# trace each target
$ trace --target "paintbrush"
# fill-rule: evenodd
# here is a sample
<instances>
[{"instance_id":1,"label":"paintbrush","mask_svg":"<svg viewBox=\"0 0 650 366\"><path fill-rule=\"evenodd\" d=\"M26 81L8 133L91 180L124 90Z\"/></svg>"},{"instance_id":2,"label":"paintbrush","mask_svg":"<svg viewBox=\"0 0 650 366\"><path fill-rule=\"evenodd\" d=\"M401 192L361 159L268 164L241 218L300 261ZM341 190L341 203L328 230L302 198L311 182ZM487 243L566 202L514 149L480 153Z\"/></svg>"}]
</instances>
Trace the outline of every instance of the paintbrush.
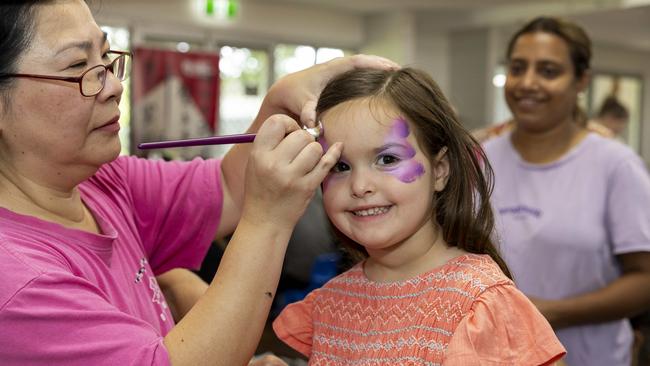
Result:
<instances>
[{"instance_id":1,"label":"paintbrush","mask_svg":"<svg viewBox=\"0 0 650 366\"><path fill-rule=\"evenodd\" d=\"M139 149L158 149L163 148L186 147L193 146L216 145L226 144L249 143L254 141L256 134L252 133L246 134L239 134L216 136L197 138L174 140L140 143L138 146ZM322 126L320 121L317 126L309 128L303 125L303 130L307 131L317 141L322 131Z\"/></svg>"}]
</instances>

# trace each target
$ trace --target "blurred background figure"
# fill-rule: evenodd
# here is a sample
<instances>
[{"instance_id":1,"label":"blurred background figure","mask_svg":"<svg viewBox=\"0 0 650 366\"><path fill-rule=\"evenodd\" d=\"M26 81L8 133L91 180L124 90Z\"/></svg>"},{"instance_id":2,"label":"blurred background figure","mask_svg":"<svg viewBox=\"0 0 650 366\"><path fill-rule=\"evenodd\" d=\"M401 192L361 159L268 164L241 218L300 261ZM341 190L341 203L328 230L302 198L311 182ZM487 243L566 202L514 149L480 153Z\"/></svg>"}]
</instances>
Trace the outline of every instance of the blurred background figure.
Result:
<instances>
[{"instance_id":1,"label":"blurred background figure","mask_svg":"<svg viewBox=\"0 0 650 366\"><path fill-rule=\"evenodd\" d=\"M612 137L616 137L620 138L626 127L629 120L629 110L614 96L608 96L603 102L596 117L588 122L588 127L595 130L604 127L610 132Z\"/></svg>"}]
</instances>

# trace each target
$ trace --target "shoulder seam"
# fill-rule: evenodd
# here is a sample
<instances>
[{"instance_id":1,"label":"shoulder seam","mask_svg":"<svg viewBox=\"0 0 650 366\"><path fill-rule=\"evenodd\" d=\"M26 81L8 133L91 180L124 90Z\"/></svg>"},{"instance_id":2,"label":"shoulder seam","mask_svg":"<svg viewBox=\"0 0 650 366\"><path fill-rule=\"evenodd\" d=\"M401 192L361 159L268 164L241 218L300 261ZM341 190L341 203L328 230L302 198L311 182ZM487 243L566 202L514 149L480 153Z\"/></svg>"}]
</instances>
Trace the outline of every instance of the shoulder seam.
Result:
<instances>
[{"instance_id":1,"label":"shoulder seam","mask_svg":"<svg viewBox=\"0 0 650 366\"><path fill-rule=\"evenodd\" d=\"M39 273L28 281L22 286L18 289L8 298L6 302L0 304L0 312L2 312L6 307L22 290L26 288L44 275L44 274L45 273L41 272Z\"/></svg>"}]
</instances>

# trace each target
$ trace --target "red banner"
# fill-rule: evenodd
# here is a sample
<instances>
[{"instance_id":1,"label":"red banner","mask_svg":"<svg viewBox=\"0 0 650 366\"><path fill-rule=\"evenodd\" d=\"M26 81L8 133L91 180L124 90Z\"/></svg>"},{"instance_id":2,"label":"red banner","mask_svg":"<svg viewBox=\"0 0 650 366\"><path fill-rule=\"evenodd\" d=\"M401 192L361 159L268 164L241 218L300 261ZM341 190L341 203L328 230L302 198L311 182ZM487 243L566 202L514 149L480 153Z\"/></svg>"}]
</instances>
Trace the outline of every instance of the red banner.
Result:
<instances>
[{"instance_id":1,"label":"red banner","mask_svg":"<svg viewBox=\"0 0 650 366\"><path fill-rule=\"evenodd\" d=\"M158 140L190 138L213 135L217 126L219 91L219 54L190 52L184 53L162 50L138 48L134 50L133 74L133 104L132 133L135 143ZM181 149L182 153L174 154L174 157L187 158L198 155L203 155L200 147L192 149ZM142 155L141 151L134 153Z\"/></svg>"}]
</instances>

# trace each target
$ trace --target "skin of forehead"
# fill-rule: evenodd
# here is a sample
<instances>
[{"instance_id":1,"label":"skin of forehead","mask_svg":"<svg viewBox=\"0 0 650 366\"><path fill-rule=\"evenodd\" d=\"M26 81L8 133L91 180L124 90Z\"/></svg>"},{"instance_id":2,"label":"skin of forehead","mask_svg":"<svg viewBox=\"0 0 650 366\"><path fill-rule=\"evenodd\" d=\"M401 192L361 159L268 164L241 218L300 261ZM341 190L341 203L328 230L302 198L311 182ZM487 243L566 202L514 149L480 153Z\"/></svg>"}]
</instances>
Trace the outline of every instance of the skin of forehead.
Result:
<instances>
[{"instance_id":1,"label":"skin of forehead","mask_svg":"<svg viewBox=\"0 0 650 366\"><path fill-rule=\"evenodd\" d=\"M369 114L375 123L377 128L390 128L394 119L399 117L399 114L392 105L383 100L367 97L347 101L337 105L323 114L323 138L329 135L331 139L331 133L328 134L328 128L333 128L342 123L347 123L347 129L346 134L356 134L365 132L368 126L362 128L357 124L351 122L360 117L354 116L370 110ZM332 112L336 113L338 121L332 127ZM350 121L342 121L340 116L345 114Z\"/></svg>"},{"instance_id":2,"label":"skin of forehead","mask_svg":"<svg viewBox=\"0 0 650 366\"><path fill-rule=\"evenodd\" d=\"M533 33L527 33L519 36L514 46L510 57L511 61L519 59L523 60L527 60L532 56L533 61L537 62L542 61L549 61L560 64L572 64L569 53L569 47L563 39L556 35L544 32L535 32Z\"/></svg>"},{"instance_id":3,"label":"skin of forehead","mask_svg":"<svg viewBox=\"0 0 650 366\"><path fill-rule=\"evenodd\" d=\"M31 48L26 52L30 57L26 57L26 63L31 58L38 61L52 60L64 45L77 44L84 42L89 43L98 50L102 47L105 40L105 34L98 26L85 2L78 0L60 1L37 7L35 27L35 33Z\"/></svg>"}]
</instances>

